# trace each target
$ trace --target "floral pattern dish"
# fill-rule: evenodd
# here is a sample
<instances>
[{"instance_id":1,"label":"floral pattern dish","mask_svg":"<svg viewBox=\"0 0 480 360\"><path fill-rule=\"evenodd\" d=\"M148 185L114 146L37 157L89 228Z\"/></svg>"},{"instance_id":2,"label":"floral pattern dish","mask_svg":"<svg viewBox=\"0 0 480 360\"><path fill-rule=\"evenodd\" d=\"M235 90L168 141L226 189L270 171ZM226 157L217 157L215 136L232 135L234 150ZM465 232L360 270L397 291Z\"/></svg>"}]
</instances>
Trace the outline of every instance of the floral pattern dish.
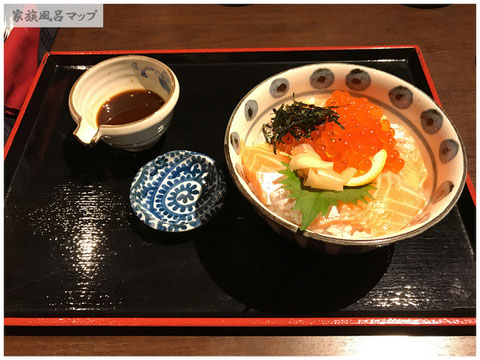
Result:
<instances>
[{"instance_id":1,"label":"floral pattern dish","mask_svg":"<svg viewBox=\"0 0 480 360\"><path fill-rule=\"evenodd\" d=\"M204 154L185 150L175 150L163 154L152 160L139 169L132 183L130 193L130 202L133 210L140 220L154 229L169 232L179 232L188 231L204 224L214 217L222 205L226 192L226 186L224 176L221 171L217 170L214 160Z\"/></svg>"}]
</instances>

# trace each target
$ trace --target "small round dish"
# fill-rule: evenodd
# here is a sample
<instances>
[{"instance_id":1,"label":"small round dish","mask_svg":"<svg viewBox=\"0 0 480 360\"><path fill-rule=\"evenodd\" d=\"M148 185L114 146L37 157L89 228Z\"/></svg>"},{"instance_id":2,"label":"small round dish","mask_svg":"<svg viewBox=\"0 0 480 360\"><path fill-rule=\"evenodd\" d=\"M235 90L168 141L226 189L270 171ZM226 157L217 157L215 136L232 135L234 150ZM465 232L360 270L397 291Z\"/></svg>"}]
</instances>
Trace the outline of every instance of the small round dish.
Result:
<instances>
[{"instance_id":1,"label":"small round dish","mask_svg":"<svg viewBox=\"0 0 480 360\"><path fill-rule=\"evenodd\" d=\"M226 185L224 175L216 168L215 161L207 155L186 150L174 150L159 156L141 167L134 178L130 191L130 202L133 210L140 220L153 229L169 232L180 232L192 230L206 223L214 217L223 204L226 192Z\"/></svg>"}]
</instances>

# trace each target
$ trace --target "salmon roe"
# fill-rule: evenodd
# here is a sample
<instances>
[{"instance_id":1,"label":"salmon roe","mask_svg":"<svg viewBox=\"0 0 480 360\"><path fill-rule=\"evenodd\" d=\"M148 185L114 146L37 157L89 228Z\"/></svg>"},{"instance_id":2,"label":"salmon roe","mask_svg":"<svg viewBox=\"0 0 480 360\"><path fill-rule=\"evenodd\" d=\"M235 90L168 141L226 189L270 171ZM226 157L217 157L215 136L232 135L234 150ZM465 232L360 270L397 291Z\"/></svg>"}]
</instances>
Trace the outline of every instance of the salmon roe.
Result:
<instances>
[{"instance_id":1,"label":"salmon roe","mask_svg":"<svg viewBox=\"0 0 480 360\"><path fill-rule=\"evenodd\" d=\"M358 170L357 175L361 175L369 171L372 165L370 158L382 149L386 150L388 156L383 171L390 171L397 173L404 167L404 160L400 158L399 153L395 148L396 142L394 137L395 131L386 119L382 119L383 113L381 108L373 104L366 98L354 98L347 92L337 90L326 101L324 106L339 106L334 111L339 114L338 121L343 127L333 122L329 122L318 126L316 130L311 132L311 137L297 140L289 133L282 138L282 142L276 144L279 150L290 153L293 148L302 143L311 145L324 161L334 161L333 169L339 174L348 167L353 167Z\"/></svg>"}]
</instances>

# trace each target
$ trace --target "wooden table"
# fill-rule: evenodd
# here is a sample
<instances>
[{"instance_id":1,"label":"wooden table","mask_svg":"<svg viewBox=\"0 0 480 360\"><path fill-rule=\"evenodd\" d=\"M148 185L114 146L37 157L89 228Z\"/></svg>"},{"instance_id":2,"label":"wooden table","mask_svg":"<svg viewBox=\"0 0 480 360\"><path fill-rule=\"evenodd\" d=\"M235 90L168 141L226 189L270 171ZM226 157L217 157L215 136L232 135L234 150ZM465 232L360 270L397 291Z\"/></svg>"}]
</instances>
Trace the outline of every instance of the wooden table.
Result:
<instances>
[{"instance_id":1,"label":"wooden table","mask_svg":"<svg viewBox=\"0 0 480 360\"><path fill-rule=\"evenodd\" d=\"M428 9L393 4L389 5L259 5L237 6L213 5L104 5L104 27L100 29L60 29L52 50L100 50L226 48L349 46L417 45L421 48L444 108L456 124L464 140L468 156L469 174L476 184L475 57L475 5L453 5ZM387 336L203 336L192 336L5 336L5 355L319 355L375 355L393 351L397 354L414 355L475 355L475 336L423 336L417 337Z\"/></svg>"}]
</instances>

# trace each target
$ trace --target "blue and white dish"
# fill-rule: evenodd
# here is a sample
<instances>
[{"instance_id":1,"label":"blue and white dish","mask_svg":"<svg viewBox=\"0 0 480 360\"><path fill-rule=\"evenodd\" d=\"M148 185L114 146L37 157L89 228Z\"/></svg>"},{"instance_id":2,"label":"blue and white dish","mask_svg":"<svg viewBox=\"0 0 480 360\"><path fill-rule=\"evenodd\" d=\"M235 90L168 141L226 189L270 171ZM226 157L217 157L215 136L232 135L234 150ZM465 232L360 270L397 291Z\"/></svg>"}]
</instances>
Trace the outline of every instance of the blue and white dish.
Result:
<instances>
[{"instance_id":1,"label":"blue and white dish","mask_svg":"<svg viewBox=\"0 0 480 360\"><path fill-rule=\"evenodd\" d=\"M188 231L204 224L214 217L222 206L226 193L226 185L224 176L221 171L216 168L215 161L207 155L187 150L174 150L159 156L139 169L132 183L130 191L130 202L133 210L143 223L155 229L167 232L179 232Z\"/></svg>"}]
</instances>

